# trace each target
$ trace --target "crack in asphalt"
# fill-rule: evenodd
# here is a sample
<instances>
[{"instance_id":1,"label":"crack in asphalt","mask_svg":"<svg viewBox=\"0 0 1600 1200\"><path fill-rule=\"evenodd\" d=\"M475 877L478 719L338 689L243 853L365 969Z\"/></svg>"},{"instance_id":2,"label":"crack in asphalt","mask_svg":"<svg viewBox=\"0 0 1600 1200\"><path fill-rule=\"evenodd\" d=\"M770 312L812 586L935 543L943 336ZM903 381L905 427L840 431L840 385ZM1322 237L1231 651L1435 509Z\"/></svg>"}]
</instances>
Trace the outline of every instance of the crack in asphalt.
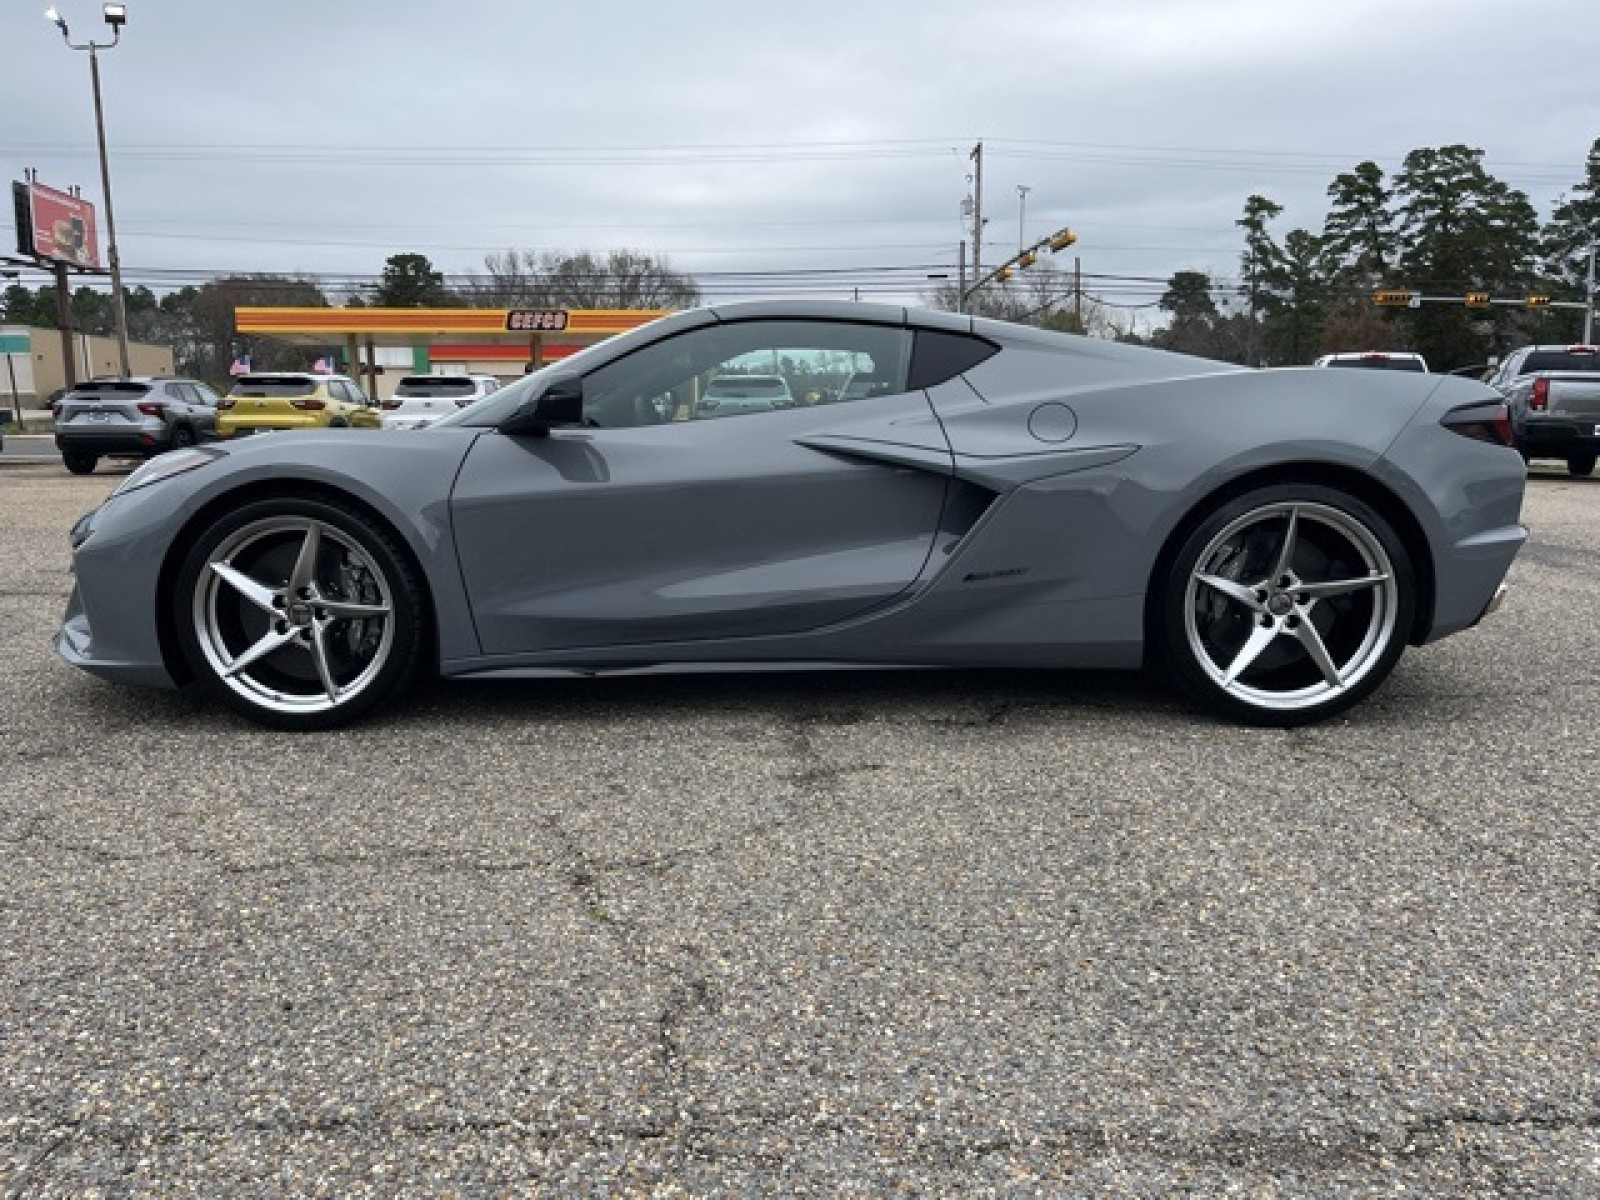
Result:
<instances>
[{"instance_id":1,"label":"crack in asphalt","mask_svg":"<svg viewBox=\"0 0 1600 1200\"><path fill-rule=\"evenodd\" d=\"M680 1028L697 1012L715 1012L716 1002L710 981L693 967L699 951L690 945L681 945L678 952L690 962L663 963L646 949L644 936L633 923L617 916L608 905L602 882L615 872L592 859L575 834L563 827L556 816L548 813L539 822L561 849L565 863L563 877L595 925L611 941L626 962L646 975L667 976L667 996L655 1021L655 1057L668 1091L673 1115L657 1136L666 1137L692 1122L692 1098L688 1091L688 1067L683 1055Z\"/></svg>"}]
</instances>

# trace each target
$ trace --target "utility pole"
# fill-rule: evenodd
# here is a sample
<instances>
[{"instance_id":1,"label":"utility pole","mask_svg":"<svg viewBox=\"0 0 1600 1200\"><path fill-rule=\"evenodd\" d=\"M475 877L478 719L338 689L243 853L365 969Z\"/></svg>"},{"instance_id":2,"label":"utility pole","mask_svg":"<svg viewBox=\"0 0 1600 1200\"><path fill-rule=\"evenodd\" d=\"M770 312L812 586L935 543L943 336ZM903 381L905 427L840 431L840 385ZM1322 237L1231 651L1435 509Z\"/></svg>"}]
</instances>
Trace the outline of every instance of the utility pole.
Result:
<instances>
[{"instance_id":1,"label":"utility pole","mask_svg":"<svg viewBox=\"0 0 1600 1200\"><path fill-rule=\"evenodd\" d=\"M1025 225L1026 203L1028 193L1032 190L1029 185L1018 184L1017 188L1019 199L1019 221L1018 254L1022 253L1026 248Z\"/></svg>"},{"instance_id":2,"label":"utility pole","mask_svg":"<svg viewBox=\"0 0 1600 1200\"><path fill-rule=\"evenodd\" d=\"M1074 318L1076 330L1080 334L1084 332L1082 303L1083 299L1081 263L1081 257L1075 255L1074 260Z\"/></svg>"},{"instance_id":3,"label":"utility pole","mask_svg":"<svg viewBox=\"0 0 1600 1200\"><path fill-rule=\"evenodd\" d=\"M1589 253L1586 297L1587 301L1585 312L1583 341L1585 345L1593 345L1593 323L1596 300L1596 245L1592 244Z\"/></svg>"},{"instance_id":4,"label":"utility pole","mask_svg":"<svg viewBox=\"0 0 1600 1200\"><path fill-rule=\"evenodd\" d=\"M960 243L958 253L958 278L957 311L962 313L966 312L967 288L967 272L966 243L964 239Z\"/></svg>"},{"instance_id":5,"label":"utility pole","mask_svg":"<svg viewBox=\"0 0 1600 1200\"><path fill-rule=\"evenodd\" d=\"M973 277L976 281L982 277L981 252L981 239L984 222L982 214L983 180L983 145L980 139L969 156L975 164L974 175L973 235L972 254Z\"/></svg>"},{"instance_id":6,"label":"utility pole","mask_svg":"<svg viewBox=\"0 0 1600 1200\"><path fill-rule=\"evenodd\" d=\"M131 368L125 299L113 209L97 51L101 47L91 41L89 45L95 117L108 238L108 256L112 285L113 314L122 378L131 376Z\"/></svg>"}]
</instances>

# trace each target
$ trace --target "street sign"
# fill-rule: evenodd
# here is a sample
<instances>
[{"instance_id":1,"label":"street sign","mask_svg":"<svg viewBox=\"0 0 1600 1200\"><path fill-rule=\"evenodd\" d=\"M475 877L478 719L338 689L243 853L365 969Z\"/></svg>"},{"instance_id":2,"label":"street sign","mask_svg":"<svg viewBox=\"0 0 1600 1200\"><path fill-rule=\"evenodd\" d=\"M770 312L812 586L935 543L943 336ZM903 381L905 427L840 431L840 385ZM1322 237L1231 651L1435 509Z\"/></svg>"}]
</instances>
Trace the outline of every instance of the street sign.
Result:
<instances>
[{"instance_id":1,"label":"street sign","mask_svg":"<svg viewBox=\"0 0 1600 1200\"><path fill-rule=\"evenodd\" d=\"M1489 292L1483 291L1467 292L1465 299L1465 305L1469 308L1486 308L1491 306L1491 296Z\"/></svg>"},{"instance_id":2,"label":"street sign","mask_svg":"<svg viewBox=\"0 0 1600 1200\"><path fill-rule=\"evenodd\" d=\"M1392 290L1379 290L1374 295L1375 303L1380 306L1419 308L1421 303L1421 294L1412 291Z\"/></svg>"}]
</instances>

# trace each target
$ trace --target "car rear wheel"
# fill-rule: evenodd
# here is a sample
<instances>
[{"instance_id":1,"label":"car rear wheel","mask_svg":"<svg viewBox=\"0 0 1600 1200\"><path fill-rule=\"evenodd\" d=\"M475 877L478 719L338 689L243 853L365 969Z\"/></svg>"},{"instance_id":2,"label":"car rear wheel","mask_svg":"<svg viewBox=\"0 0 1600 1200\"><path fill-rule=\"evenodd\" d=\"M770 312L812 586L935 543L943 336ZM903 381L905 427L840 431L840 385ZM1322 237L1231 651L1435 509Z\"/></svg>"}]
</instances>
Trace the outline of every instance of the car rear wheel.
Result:
<instances>
[{"instance_id":1,"label":"car rear wheel","mask_svg":"<svg viewBox=\"0 0 1600 1200\"><path fill-rule=\"evenodd\" d=\"M422 642L423 594L413 567L390 534L365 518L311 499L273 499L249 504L215 522L199 536L180 568L175 596L175 625L189 665L206 690L243 714L272 727L301 730L331 728L353 719L404 687L415 672Z\"/></svg>"},{"instance_id":2,"label":"car rear wheel","mask_svg":"<svg viewBox=\"0 0 1600 1200\"><path fill-rule=\"evenodd\" d=\"M89 452L78 450L64 450L62 454L63 462L68 471L76 475L87 475L93 473L98 463L98 456Z\"/></svg>"},{"instance_id":3,"label":"car rear wheel","mask_svg":"<svg viewBox=\"0 0 1600 1200\"><path fill-rule=\"evenodd\" d=\"M1178 549L1161 596L1161 642L1177 682L1204 704L1231 717L1256 724L1290 726L1321 720L1360 701L1387 677L1404 649L1415 607L1413 575L1404 547L1384 518L1356 497L1318 485L1277 485L1253 491L1222 504L1206 516Z\"/></svg>"},{"instance_id":4,"label":"car rear wheel","mask_svg":"<svg viewBox=\"0 0 1600 1200\"><path fill-rule=\"evenodd\" d=\"M1594 453L1583 454L1568 456L1567 463L1569 474L1575 477L1586 477L1591 476L1596 466L1597 458Z\"/></svg>"},{"instance_id":5,"label":"car rear wheel","mask_svg":"<svg viewBox=\"0 0 1600 1200\"><path fill-rule=\"evenodd\" d=\"M193 447L196 443L196 437L192 429L186 426L177 426L172 432L170 442L170 449L182 449Z\"/></svg>"}]
</instances>

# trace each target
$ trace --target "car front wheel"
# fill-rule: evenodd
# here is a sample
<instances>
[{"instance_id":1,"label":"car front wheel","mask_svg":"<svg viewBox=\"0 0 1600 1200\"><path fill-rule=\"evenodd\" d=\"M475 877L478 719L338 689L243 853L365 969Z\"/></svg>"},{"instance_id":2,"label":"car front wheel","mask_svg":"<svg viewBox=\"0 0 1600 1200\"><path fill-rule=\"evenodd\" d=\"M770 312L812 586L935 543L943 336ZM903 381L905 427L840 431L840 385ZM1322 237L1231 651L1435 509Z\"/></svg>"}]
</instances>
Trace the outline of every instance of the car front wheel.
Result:
<instances>
[{"instance_id":1,"label":"car front wheel","mask_svg":"<svg viewBox=\"0 0 1600 1200\"><path fill-rule=\"evenodd\" d=\"M1587 477L1593 474L1598 457L1593 453L1583 453L1567 457L1568 473L1575 477Z\"/></svg>"},{"instance_id":2,"label":"car front wheel","mask_svg":"<svg viewBox=\"0 0 1600 1200\"><path fill-rule=\"evenodd\" d=\"M1387 521L1369 506L1349 494L1317 485L1277 485L1252 491L1218 506L1202 520L1178 550L1161 595L1161 641L1177 682L1206 705L1236 719L1263 725L1292 726L1320 720L1359 702L1387 677L1404 649L1415 608L1413 574L1405 549Z\"/></svg>"},{"instance_id":3,"label":"car front wheel","mask_svg":"<svg viewBox=\"0 0 1600 1200\"><path fill-rule=\"evenodd\" d=\"M301 730L329 728L348 722L404 687L415 672L422 644L423 596L415 571L391 534L365 518L311 498L255 501L220 519L202 532L180 566L175 594L175 626L187 661L204 688L237 711L271 727Z\"/></svg>"}]
</instances>

